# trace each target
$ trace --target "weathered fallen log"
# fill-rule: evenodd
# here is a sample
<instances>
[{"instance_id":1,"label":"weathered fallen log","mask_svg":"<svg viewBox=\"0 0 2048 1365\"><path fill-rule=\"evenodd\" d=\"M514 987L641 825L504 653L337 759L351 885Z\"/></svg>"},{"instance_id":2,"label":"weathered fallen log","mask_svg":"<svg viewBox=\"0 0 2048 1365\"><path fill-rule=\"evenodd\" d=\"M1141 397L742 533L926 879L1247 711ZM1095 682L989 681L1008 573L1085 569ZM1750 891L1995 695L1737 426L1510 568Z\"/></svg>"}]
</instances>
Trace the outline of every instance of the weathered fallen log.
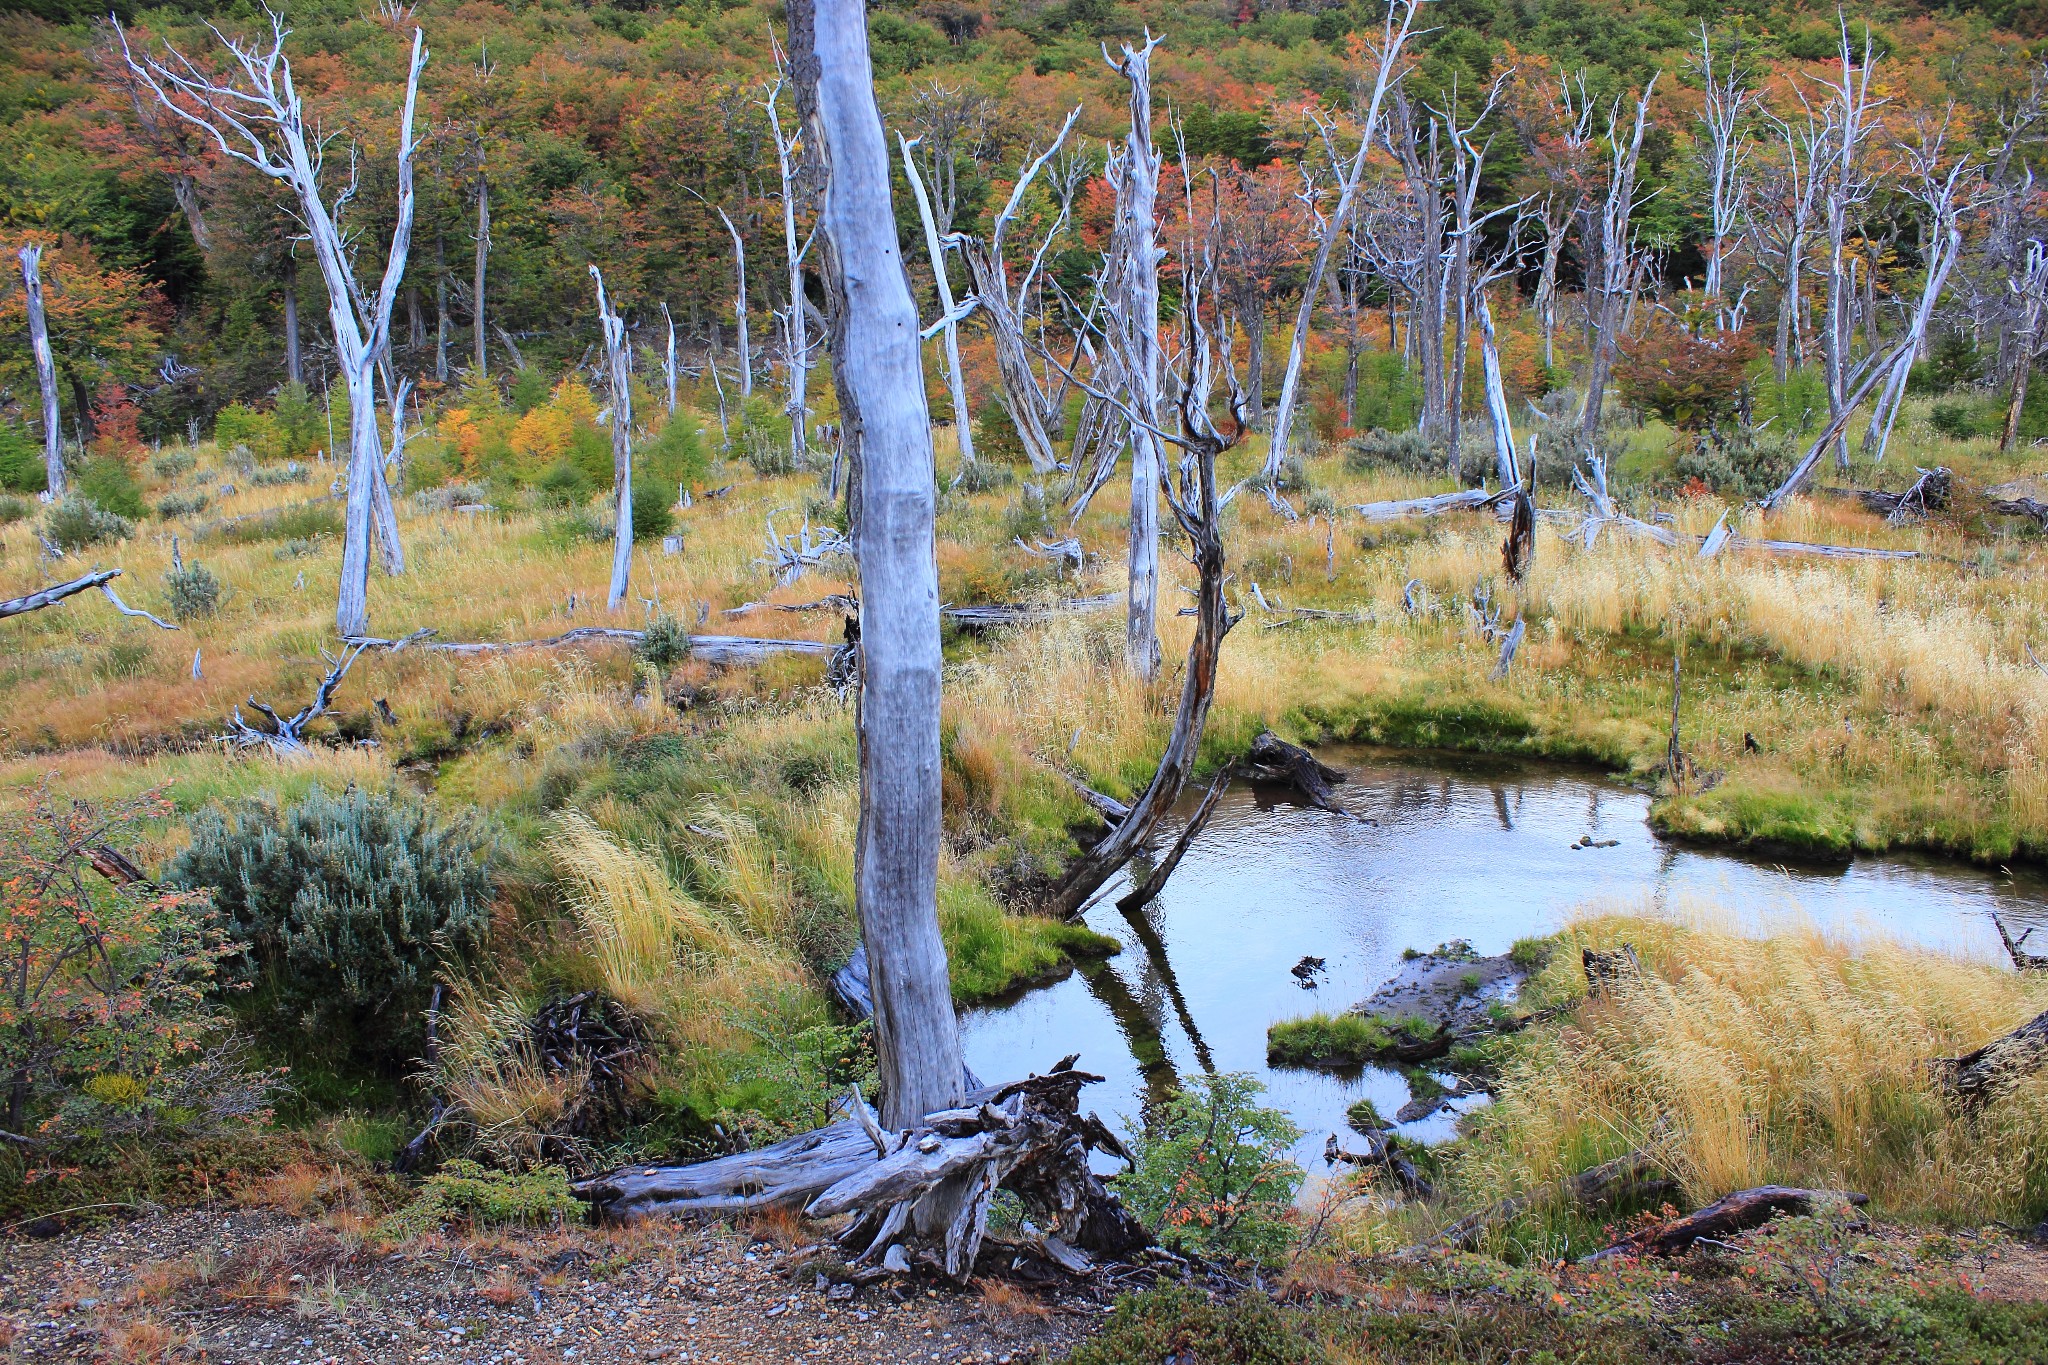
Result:
<instances>
[{"instance_id":1,"label":"weathered fallen log","mask_svg":"<svg viewBox=\"0 0 2048 1365\"><path fill-rule=\"evenodd\" d=\"M1428 1244L1408 1249L1409 1256L1434 1248L1472 1249L1490 1232L1506 1225L1552 1198L1560 1198L1577 1207L1594 1208L1614 1203L1625 1197L1638 1198L1676 1191L1676 1183L1668 1179L1661 1165L1648 1150L1636 1150L1555 1184L1505 1198L1465 1216L1442 1228Z\"/></svg>"},{"instance_id":2,"label":"weathered fallen log","mask_svg":"<svg viewBox=\"0 0 2048 1365\"><path fill-rule=\"evenodd\" d=\"M823 610L852 614L858 612L859 604L857 599L848 594L832 593L813 601L793 604L778 604L759 602L749 602L738 607L725 609L722 614L729 617L742 616L765 610L787 613L805 613Z\"/></svg>"},{"instance_id":3,"label":"weathered fallen log","mask_svg":"<svg viewBox=\"0 0 2048 1365\"><path fill-rule=\"evenodd\" d=\"M1930 470L1922 468L1913 484L1903 492L1897 493L1871 489L1849 488L1832 488L1821 490L1825 495L1855 499L1868 510L1883 516L1895 525L1911 517L1942 510L1947 506L1953 486L1952 474L1945 466Z\"/></svg>"},{"instance_id":4,"label":"weathered fallen log","mask_svg":"<svg viewBox=\"0 0 2048 1365\"><path fill-rule=\"evenodd\" d=\"M1343 1150L1335 1134L1329 1135L1323 1155L1328 1165L1347 1164L1360 1168L1373 1168L1385 1171L1406 1196L1415 1200L1429 1201L1436 1198L1437 1190L1383 1132L1372 1131L1361 1134L1367 1144L1367 1150L1361 1154Z\"/></svg>"},{"instance_id":5,"label":"weathered fallen log","mask_svg":"<svg viewBox=\"0 0 2048 1365\"><path fill-rule=\"evenodd\" d=\"M797 1209L815 1217L860 1214L840 1236L856 1262L902 1267L917 1258L957 1280L968 1275L985 1234L990 1201L999 1187L1015 1191L1034 1225L1066 1246L1106 1256L1122 1256L1149 1244L1149 1236L1089 1169L1087 1156L1108 1134L1097 1119L1078 1115L1078 1091L1102 1078L1070 1069L973 1092L960 1107L931 1114L917 1127L888 1135L865 1113L751 1152L684 1166L624 1168L572 1184L571 1191L610 1218L632 1219L653 1214L715 1214L771 1208ZM938 1186L965 1183L967 1194L946 1227L921 1234L913 1230L912 1210Z\"/></svg>"},{"instance_id":6,"label":"weathered fallen log","mask_svg":"<svg viewBox=\"0 0 2048 1365\"><path fill-rule=\"evenodd\" d=\"M1989 503L1991 509L2004 515L2028 517L2043 529L2048 529L2048 503L2025 497L2012 498L1992 498Z\"/></svg>"},{"instance_id":7,"label":"weathered fallen log","mask_svg":"<svg viewBox=\"0 0 2048 1365\"><path fill-rule=\"evenodd\" d=\"M1124 803L1091 788L1070 774L1065 774L1069 783L1084 802L1097 812L1105 822L1113 827L1121 823L1128 817L1130 808Z\"/></svg>"},{"instance_id":8,"label":"weathered fallen log","mask_svg":"<svg viewBox=\"0 0 2048 1365\"><path fill-rule=\"evenodd\" d=\"M1868 1196L1856 1192L1815 1190L1777 1186L1766 1186L1735 1192L1688 1216L1634 1234L1581 1259L1583 1265L1623 1256L1670 1256L1683 1253L1700 1239L1718 1239L1762 1225L1779 1213L1808 1214L1831 1201L1860 1206L1868 1203Z\"/></svg>"},{"instance_id":9,"label":"weathered fallen log","mask_svg":"<svg viewBox=\"0 0 2048 1365\"><path fill-rule=\"evenodd\" d=\"M1643 975L1644 969L1632 945L1624 944L1617 949L1609 950L1582 949L1582 964L1587 981L1589 997L1599 997L1609 985L1639 980Z\"/></svg>"},{"instance_id":10,"label":"weathered fallen log","mask_svg":"<svg viewBox=\"0 0 2048 1365\"><path fill-rule=\"evenodd\" d=\"M1960 1057L1939 1059L1932 1064L1938 1080L1955 1099L1966 1106L1981 1105L2013 1087L2048 1063L2048 1012L2043 1012L2015 1029Z\"/></svg>"},{"instance_id":11,"label":"weathered fallen log","mask_svg":"<svg viewBox=\"0 0 2048 1365\"><path fill-rule=\"evenodd\" d=\"M1354 509L1366 522L1383 522L1410 518L1430 517L1457 510L1478 510L1493 506L1507 497L1507 493L1489 493L1481 488L1410 499L1380 501L1354 505Z\"/></svg>"},{"instance_id":12,"label":"weathered fallen log","mask_svg":"<svg viewBox=\"0 0 2048 1365\"><path fill-rule=\"evenodd\" d=\"M1233 770L1227 767L1219 773L1165 858L1151 872L1141 885L1117 901L1118 909L1127 913L1143 907L1158 895L1201 830L1205 826L1234 775Z\"/></svg>"},{"instance_id":13,"label":"weathered fallen log","mask_svg":"<svg viewBox=\"0 0 2048 1365\"><path fill-rule=\"evenodd\" d=\"M127 606L108 584L125 572L119 567L106 570L97 570L70 581L15 598L0 600L0 619L48 607L76 594L98 588L116 609L125 615L147 619L161 628L169 630L179 629L176 625L164 621L145 611Z\"/></svg>"},{"instance_id":14,"label":"weathered fallen log","mask_svg":"<svg viewBox=\"0 0 2048 1365\"><path fill-rule=\"evenodd\" d=\"M647 632L626 628L581 627L548 638L501 642L453 642L428 639L431 630L416 632L399 640L362 636L344 636L344 644L372 649L394 651L411 648L461 655L479 655L558 647L596 641L641 642ZM844 647L836 642L727 635L693 635L689 637L691 656L707 663L724 666L758 663L768 658L789 654L829 657Z\"/></svg>"},{"instance_id":15,"label":"weathered fallen log","mask_svg":"<svg viewBox=\"0 0 2048 1365\"><path fill-rule=\"evenodd\" d=\"M1991 911L1990 915L1997 933L2016 969L2023 972L2048 970L2048 955L2034 954L2026 951L2023 945L2038 926L2031 926L2022 932L2017 940L2012 936L1996 911Z\"/></svg>"},{"instance_id":16,"label":"weathered fallen log","mask_svg":"<svg viewBox=\"0 0 2048 1365\"><path fill-rule=\"evenodd\" d=\"M1256 736L1248 751L1243 771L1253 780L1266 783L1280 783L1292 786L1317 808L1337 814L1348 814L1331 789L1333 784L1345 780L1342 772L1322 764L1304 749L1286 742L1267 729Z\"/></svg>"},{"instance_id":17,"label":"weathered fallen log","mask_svg":"<svg viewBox=\"0 0 2048 1365\"><path fill-rule=\"evenodd\" d=\"M1004 604L1000 603L974 606L954 606L942 608L941 616L964 630L977 631L1044 623L1066 615L1106 610L1124 601L1122 593L1107 593L1092 596L1063 600L1044 605Z\"/></svg>"}]
</instances>

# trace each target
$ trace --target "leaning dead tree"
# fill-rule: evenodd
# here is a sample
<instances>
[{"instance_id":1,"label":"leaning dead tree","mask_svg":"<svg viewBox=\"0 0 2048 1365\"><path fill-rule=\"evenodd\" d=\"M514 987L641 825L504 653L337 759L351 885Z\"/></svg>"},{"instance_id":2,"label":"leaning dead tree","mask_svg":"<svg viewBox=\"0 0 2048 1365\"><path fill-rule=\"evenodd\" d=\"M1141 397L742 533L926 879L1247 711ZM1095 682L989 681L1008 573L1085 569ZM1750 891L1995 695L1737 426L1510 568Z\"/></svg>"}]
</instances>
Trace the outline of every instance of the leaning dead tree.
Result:
<instances>
[{"instance_id":1,"label":"leaning dead tree","mask_svg":"<svg viewBox=\"0 0 2048 1365\"><path fill-rule=\"evenodd\" d=\"M633 540L631 433L630 350L626 341L624 322L608 301L600 268L593 263L588 267L596 289L599 320L606 352L611 404L612 447L614 462L614 506L615 520L613 562L606 609L615 611L627 596Z\"/></svg>"},{"instance_id":2,"label":"leaning dead tree","mask_svg":"<svg viewBox=\"0 0 2048 1365\"><path fill-rule=\"evenodd\" d=\"M284 45L288 32L281 16L269 10L269 39L243 42L213 31L232 60L232 74L216 80L167 43L164 59L134 55L117 23L126 64L165 107L206 134L220 153L291 189L326 286L337 363L343 374L349 399L351 440L337 623L340 634L362 634L367 628L367 581L373 530L386 572L401 573L405 567L384 470L384 448L376 413L378 366L386 352L397 292L405 271L414 213L414 119L420 75L428 59L421 30L415 28L399 132L396 213L383 274L374 294L366 292L357 276L350 234L344 231L343 217L354 183L330 199L322 181L326 142L309 128Z\"/></svg>"},{"instance_id":3,"label":"leaning dead tree","mask_svg":"<svg viewBox=\"0 0 2048 1365\"><path fill-rule=\"evenodd\" d=\"M62 497L65 491L65 474L62 458L62 438L56 374L44 307L40 265L43 249L38 243L22 246L17 253L23 282L31 345L41 398L45 448L46 488L52 499Z\"/></svg>"},{"instance_id":4,"label":"leaning dead tree","mask_svg":"<svg viewBox=\"0 0 2048 1365\"><path fill-rule=\"evenodd\" d=\"M1357 204L1385 97L1397 79L1400 53L1410 35L1421 0L1390 0L1377 55L1377 70L1356 149L1350 159L1337 161L1337 202L1316 225L1314 252L1297 310L1274 417L1271 443L1261 475L1275 508L1286 506L1278 491L1278 481L1289 447L1315 309L1333 255L1340 243L1348 242L1348 227ZM1334 129L1326 118L1312 110L1303 111L1333 141Z\"/></svg>"}]
</instances>

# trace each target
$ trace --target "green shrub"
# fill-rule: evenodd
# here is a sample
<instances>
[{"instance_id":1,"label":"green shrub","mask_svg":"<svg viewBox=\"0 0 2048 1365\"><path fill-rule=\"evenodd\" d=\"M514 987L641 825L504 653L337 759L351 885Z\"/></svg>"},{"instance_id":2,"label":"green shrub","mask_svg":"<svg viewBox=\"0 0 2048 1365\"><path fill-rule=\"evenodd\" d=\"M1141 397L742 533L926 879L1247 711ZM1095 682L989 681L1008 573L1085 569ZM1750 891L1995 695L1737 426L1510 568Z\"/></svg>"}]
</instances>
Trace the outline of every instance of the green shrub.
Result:
<instances>
[{"instance_id":1,"label":"green shrub","mask_svg":"<svg viewBox=\"0 0 2048 1365\"><path fill-rule=\"evenodd\" d=\"M1409 371L1400 355L1389 352L1371 352L1360 357L1358 383L1351 425L1356 430L1402 430L1414 427L1420 418L1422 399L1420 378ZM1341 361L1341 355L1333 351L1332 356Z\"/></svg>"},{"instance_id":2,"label":"green shrub","mask_svg":"<svg viewBox=\"0 0 2048 1365\"><path fill-rule=\"evenodd\" d=\"M45 520L44 535L61 550L71 552L108 542L126 539L133 534L133 524L125 517L105 511L86 498L73 493L50 510Z\"/></svg>"},{"instance_id":3,"label":"green shrub","mask_svg":"<svg viewBox=\"0 0 2048 1365\"><path fill-rule=\"evenodd\" d=\"M1025 459L1026 453L1022 441L1008 412L999 401L990 400L983 403L972 419L972 429L977 461L990 471L999 470L1007 476L1014 461ZM1002 476L1000 483L990 486L1000 486L1009 480Z\"/></svg>"},{"instance_id":4,"label":"green shrub","mask_svg":"<svg viewBox=\"0 0 2048 1365\"><path fill-rule=\"evenodd\" d=\"M157 505L156 514L161 519L168 520L189 518L205 511L210 504L210 498L204 491L189 493L171 493L162 498Z\"/></svg>"},{"instance_id":5,"label":"green shrub","mask_svg":"<svg viewBox=\"0 0 2048 1365\"><path fill-rule=\"evenodd\" d=\"M1790 436L1738 426L1726 429L1712 428L1677 438L1686 445L1674 462L1674 473L1681 482L1697 479L1715 492L1731 498L1747 499L1762 496L1778 486L1795 460Z\"/></svg>"},{"instance_id":6,"label":"green shrub","mask_svg":"<svg viewBox=\"0 0 2048 1365\"><path fill-rule=\"evenodd\" d=\"M1768 359L1753 363L1749 371L1753 421L1759 425L1771 419L1770 431L1781 437L1816 434L1828 420L1829 406L1825 381L1818 369L1789 370L1785 382L1777 381Z\"/></svg>"},{"instance_id":7,"label":"green shrub","mask_svg":"<svg viewBox=\"0 0 2048 1365\"><path fill-rule=\"evenodd\" d=\"M192 472L196 467L196 457L191 451L181 449L160 453L151 462L152 470L158 478L175 481Z\"/></svg>"},{"instance_id":8,"label":"green shrub","mask_svg":"<svg viewBox=\"0 0 2048 1365\"><path fill-rule=\"evenodd\" d=\"M1021 486L1018 498L1005 509L1002 531L1004 541L1023 540L1028 544L1035 539L1052 534L1055 528L1052 510L1043 488L1038 484L1026 483Z\"/></svg>"},{"instance_id":9,"label":"green shrub","mask_svg":"<svg viewBox=\"0 0 2048 1365\"><path fill-rule=\"evenodd\" d=\"M212 889L232 936L248 946L230 965L232 977L255 986L248 1008L262 1023L289 1033L320 1034L371 1065L405 1061L432 980L474 960L485 934L492 897L490 841L467 819L444 820L415 798L351 788L337 795L317 787L288 808L259 800L202 812L191 823L191 844L169 868L170 885Z\"/></svg>"},{"instance_id":10,"label":"green shrub","mask_svg":"<svg viewBox=\"0 0 2048 1365\"><path fill-rule=\"evenodd\" d=\"M758 475L764 478L794 472L794 456L791 447L791 426L789 417L767 397L757 394L746 399L740 411L734 441L741 456Z\"/></svg>"},{"instance_id":11,"label":"green shrub","mask_svg":"<svg viewBox=\"0 0 2048 1365\"><path fill-rule=\"evenodd\" d=\"M688 656L691 646L689 628L681 620L663 613L649 623L642 639L636 646L636 652L652 666L665 672L683 661Z\"/></svg>"},{"instance_id":12,"label":"green shrub","mask_svg":"<svg viewBox=\"0 0 2048 1365\"><path fill-rule=\"evenodd\" d=\"M1365 473L1383 469L1394 469L1414 473L1439 474L1448 470L1448 462L1444 450L1419 431L1408 429L1393 431L1376 428L1348 442L1345 447L1345 465L1352 472Z\"/></svg>"},{"instance_id":13,"label":"green shrub","mask_svg":"<svg viewBox=\"0 0 2048 1365\"><path fill-rule=\"evenodd\" d=\"M268 458L278 453L278 426L271 416L257 412L242 403L231 403L218 413L215 420L214 439L224 453L231 452L238 447L245 448L256 458Z\"/></svg>"},{"instance_id":14,"label":"green shrub","mask_svg":"<svg viewBox=\"0 0 2048 1365\"><path fill-rule=\"evenodd\" d=\"M1192 1076L1132 1144L1132 1168L1117 1181L1118 1193L1167 1246L1173 1250L1272 1261L1289 1246L1294 1233L1287 1216L1305 1173L1287 1155L1302 1133L1284 1113L1255 1104L1264 1087L1247 1072Z\"/></svg>"},{"instance_id":15,"label":"green shrub","mask_svg":"<svg viewBox=\"0 0 2048 1365\"><path fill-rule=\"evenodd\" d=\"M697 432L697 418L688 409L682 409L672 416L655 436L634 453L636 475L643 473L655 481L667 484L671 500L683 485L701 483L709 476L709 457Z\"/></svg>"},{"instance_id":16,"label":"green shrub","mask_svg":"<svg viewBox=\"0 0 2048 1365\"><path fill-rule=\"evenodd\" d=\"M657 540L667 535L674 526L674 506L677 490L674 484L636 473L632 486L632 537L635 542Z\"/></svg>"},{"instance_id":17,"label":"green shrub","mask_svg":"<svg viewBox=\"0 0 2048 1365\"><path fill-rule=\"evenodd\" d=\"M247 544L270 540L310 540L321 536L338 535L342 529L341 518L330 504L309 502L290 506L257 516L229 522L210 533L212 538L231 544Z\"/></svg>"},{"instance_id":18,"label":"green shrub","mask_svg":"<svg viewBox=\"0 0 2048 1365\"><path fill-rule=\"evenodd\" d=\"M576 506L586 502L596 493L597 485L587 474L573 463L564 460L551 465L542 475L535 486L539 499L544 505L560 507Z\"/></svg>"},{"instance_id":19,"label":"green shrub","mask_svg":"<svg viewBox=\"0 0 2048 1365\"><path fill-rule=\"evenodd\" d=\"M977 422L976 451L976 463L961 468L954 486L958 491L970 494L984 493L1007 487L1015 481L1015 471L1007 461L995 459L983 452ZM1014 444L1015 439L1012 431L1011 439Z\"/></svg>"},{"instance_id":20,"label":"green shrub","mask_svg":"<svg viewBox=\"0 0 2048 1365\"><path fill-rule=\"evenodd\" d=\"M293 459L281 465L255 468L246 477L251 486L258 487L282 486L305 482L310 474L308 467Z\"/></svg>"},{"instance_id":21,"label":"green shrub","mask_svg":"<svg viewBox=\"0 0 2048 1365\"><path fill-rule=\"evenodd\" d=\"M45 452L41 444L31 440L26 430L11 422L0 421L0 490L29 494L42 492L46 486Z\"/></svg>"},{"instance_id":22,"label":"green shrub","mask_svg":"<svg viewBox=\"0 0 2048 1365\"><path fill-rule=\"evenodd\" d=\"M133 471L125 460L115 455L103 455L90 458L78 472L75 482L77 492L105 511L129 519L137 519L147 515L148 509Z\"/></svg>"},{"instance_id":23,"label":"green shrub","mask_svg":"<svg viewBox=\"0 0 2048 1365\"><path fill-rule=\"evenodd\" d=\"M1979 404L1965 401L1942 401L1933 404L1929 419L1930 426L1937 435L1953 440L1968 440L1985 433Z\"/></svg>"},{"instance_id":24,"label":"green shrub","mask_svg":"<svg viewBox=\"0 0 2048 1365\"><path fill-rule=\"evenodd\" d=\"M216 576L202 565L195 562L178 568L174 568L165 575L172 613L179 621L186 622L211 616L217 611L222 595L222 588Z\"/></svg>"},{"instance_id":25,"label":"green shrub","mask_svg":"<svg viewBox=\"0 0 2048 1365\"><path fill-rule=\"evenodd\" d=\"M490 1170L469 1159L452 1159L427 1178L412 1201L380 1222L379 1231L384 1237L401 1240L453 1225L473 1231L505 1226L556 1227L578 1215L584 1207L569 1193L567 1172L562 1166L543 1166L518 1174Z\"/></svg>"},{"instance_id":26,"label":"green shrub","mask_svg":"<svg viewBox=\"0 0 2048 1365\"><path fill-rule=\"evenodd\" d=\"M549 401L555 385L544 371L536 367L528 366L516 371L509 388L509 401L513 412L521 416Z\"/></svg>"},{"instance_id":27,"label":"green shrub","mask_svg":"<svg viewBox=\"0 0 2048 1365\"><path fill-rule=\"evenodd\" d=\"M31 501L25 498L9 496L0 496L0 525L7 525L27 518L33 513L34 505Z\"/></svg>"},{"instance_id":28,"label":"green shrub","mask_svg":"<svg viewBox=\"0 0 2048 1365\"><path fill-rule=\"evenodd\" d=\"M280 388L271 414L280 454L290 458L305 458L326 443L325 415L319 406L312 403L306 387L302 383L290 382Z\"/></svg>"}]
</instances>

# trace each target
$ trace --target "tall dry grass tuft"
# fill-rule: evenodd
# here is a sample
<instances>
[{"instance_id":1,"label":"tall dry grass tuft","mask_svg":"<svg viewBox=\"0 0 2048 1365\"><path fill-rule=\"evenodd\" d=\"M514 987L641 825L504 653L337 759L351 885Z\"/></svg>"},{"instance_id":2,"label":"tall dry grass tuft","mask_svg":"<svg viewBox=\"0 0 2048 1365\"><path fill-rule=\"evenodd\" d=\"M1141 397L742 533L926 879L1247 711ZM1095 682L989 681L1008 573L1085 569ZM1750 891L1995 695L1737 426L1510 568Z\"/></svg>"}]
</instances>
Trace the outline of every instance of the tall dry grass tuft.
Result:
<instances>
[{"instance_id":1,"label":"tall dry grass tuft","mask_svg":"<svg viewBox=\"0 0 2048 1365\"><path fill-rule=\"evenodd\" d=\"M734 1043L730 1022L755 992L802 981L802 971L779 944L743 923L734 922L679 889L656 858L616 842L580 811L560 812L546 845L561 874L565 897L609 992L640 1016L665 1026L683 1045L725 1046Z\"/></svg>"},{"instance_id":2,"label":"tall dry grass tuft","mask_svg":"<svg viewBox=\"0 0 2048 1365\"><path fill-rule=\"evenodd\" d=\"M1755 937L1712 923L1607 914L1577 922L1533 990L1541 996L1584 992L1578 949L1633 944L1645 968L1643 976L1580 1006L1575 1022L1527 1048L1508 1069L1482 1131L1457 1160L1457 1181L1474 1200L1537 1186L1633 1147L1651 1147L1697 1203L1766 1182L1863 1191L1886 1215L1961 1221L2039 1217L2048 1198L2048 1077L2036 1077L1975 1115L1958 1115L1939 1091L1928 1063L1975 1047L2048 1008L2048 985L1996 967L1882 941L1844 942L1802 922L1775 924L1769 937Z\"/></svg>"}]
</instances>

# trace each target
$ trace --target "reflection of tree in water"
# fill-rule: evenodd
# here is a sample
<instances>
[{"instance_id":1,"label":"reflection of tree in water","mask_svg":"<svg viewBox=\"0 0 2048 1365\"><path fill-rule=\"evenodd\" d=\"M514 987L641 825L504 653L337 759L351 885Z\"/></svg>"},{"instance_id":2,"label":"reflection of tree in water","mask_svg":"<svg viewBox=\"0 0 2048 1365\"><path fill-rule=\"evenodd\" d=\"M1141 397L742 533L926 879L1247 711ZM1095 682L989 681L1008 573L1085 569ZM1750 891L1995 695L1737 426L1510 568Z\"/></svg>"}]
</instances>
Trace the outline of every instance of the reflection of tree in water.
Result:
<instances>
[{"instance_id":1,"label":"reflection of tree in water","mask_svg":"<svg viewBox=\"0 0 2048 1365\"><path fill-rule=\"evenodd\" d=\"M1078 968L1089 991L1108 1010L1145 1082L1145 1105L1148 1109L1165 1101L1179 1086L1179 1078L1164 1044L1162 1022L1155 1007L1148 1011L1108 962L1088 962Z\"/></svg>"},{"instance_id":2,"label":"reflection of tree in water","mask_svg":"<svg viewBox=\"0 0 2048 1365\"><path fill-rule=\"evenodd\" d=\"M1506 832L1513 832L1514 826L1509 807L1505 787L1500 784L1491 784L1490 789L1494 804L1497 819L1502 830Z\"/></svg>"},{"instance_id":3,"label":"reflection of tree in water","mask_svg":"<svg viewBox=\"0 0 2048 1365\"><path fill-rule=\"evenodd\" d=\"M1176 1017L1191 1044L1198 1066L1206 1073L1214 1074L1215 1066L1209 1048L1195 1023L1169 959L1165 944L1150 916L1155 913L1162 902L1155 900L1139 910L1124 912L1124 918L1131 927L1146 955L1149 977L1156 981L1173 1007Z\"/></svg>"}]
</instances>

